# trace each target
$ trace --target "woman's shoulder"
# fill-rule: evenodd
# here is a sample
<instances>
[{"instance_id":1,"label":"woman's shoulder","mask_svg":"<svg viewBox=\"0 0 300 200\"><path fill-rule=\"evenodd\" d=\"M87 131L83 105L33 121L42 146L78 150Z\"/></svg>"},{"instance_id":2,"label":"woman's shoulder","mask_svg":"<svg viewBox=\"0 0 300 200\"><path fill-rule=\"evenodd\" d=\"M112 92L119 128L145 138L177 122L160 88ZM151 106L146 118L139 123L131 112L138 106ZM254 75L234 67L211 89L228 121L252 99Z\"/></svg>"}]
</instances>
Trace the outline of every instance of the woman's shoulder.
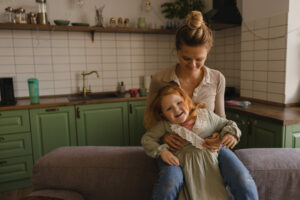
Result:
<instances>
[{"instance_id":1,"label":"woman's shoulder","mask_svg":"<svg viewBox=\"0 0 300 200\"><path fill-rule=\"evenodd\" d=\"M220 78L225 79L224 75L219 70L210 68L206 66L205 67L207 71L209 75L210 74L211 77L216 77Z\"/></svg>"},{"instance_id":2,"label":"woman's shoulder","mask_svg":"<svg viewBox=\"0 0 300 200\"><path fill-rule=\"evenodd\" d=\"M158 81L168 81L173 77L171 77L175 71L175 66L170 66L170 67L163 69L155 73L153 77L152 78L153 80Z\"/></svg>"}]
</instances>

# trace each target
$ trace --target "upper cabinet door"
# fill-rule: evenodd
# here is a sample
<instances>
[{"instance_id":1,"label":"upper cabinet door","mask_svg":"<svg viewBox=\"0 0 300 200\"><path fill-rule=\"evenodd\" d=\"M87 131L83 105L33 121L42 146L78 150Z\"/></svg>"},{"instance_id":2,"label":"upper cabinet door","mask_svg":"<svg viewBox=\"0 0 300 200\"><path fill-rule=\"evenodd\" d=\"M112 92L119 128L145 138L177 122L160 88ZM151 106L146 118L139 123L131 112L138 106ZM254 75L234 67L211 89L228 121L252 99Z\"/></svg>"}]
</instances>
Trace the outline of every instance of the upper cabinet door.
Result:
<instances>
[{"instance_id":1,"label":"upper cabinet door","mask_svg":"<svg viewBox=\"0 0 300 200\"><path fill-rule=\"evenodd\" d=\"M30 115L32 131L32 138L34 158L35 161L42 156L54 149L63 146L70 146L77 145L76 137L75 114L73 106L68 106L64 107L55 107L39 109L30 109Z\"/></svg>"},{"instance_id":2,"label":"upper cabinet door","mask_svg":"<svg viewBox=\"0 0 300 200\"><path fill-rule=\"evenodd\" d=\"M128 103L129 107L129 120L130 140L130 145L133 146L140 146L141 144L141 138L146 131L144 127L144 113L146 108L146 104L145 101L132 101Z\"/></svg>"},{"instance_id":3,"label":"upper cabinet door","mask_svg":"<svg viewBox=\"0 0 300 200\"><path fill-rule=\"evenodd\" d=\"M125 146L129 144L128 127L128 111L127 102L119 102L115 103L111 103L95 104L76 106L76 120L78 137L78 141L79 145L104 146Z\"/></svg>"}]
</instances>

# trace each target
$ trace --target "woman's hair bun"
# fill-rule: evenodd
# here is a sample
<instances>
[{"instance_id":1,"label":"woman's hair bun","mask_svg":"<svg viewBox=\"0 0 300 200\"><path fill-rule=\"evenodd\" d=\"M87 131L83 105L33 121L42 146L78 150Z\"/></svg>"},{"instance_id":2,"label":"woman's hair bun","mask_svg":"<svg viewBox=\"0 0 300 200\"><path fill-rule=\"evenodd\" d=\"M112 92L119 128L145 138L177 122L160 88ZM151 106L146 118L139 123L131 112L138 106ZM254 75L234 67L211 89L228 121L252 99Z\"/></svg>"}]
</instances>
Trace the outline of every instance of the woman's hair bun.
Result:
<instances>
[{"instance_id":1,"label":"woman's hair bun","mask_svg":"<svg viewBox=\"0 0 300 200\"><path fill-rule=\"evenodd\" d=\"M189 28L193 29L197 29L201 27L204 23L203 16L201 12L197 11L191 11L186 17L186 24Z\"/></svg>"}]
</instances>

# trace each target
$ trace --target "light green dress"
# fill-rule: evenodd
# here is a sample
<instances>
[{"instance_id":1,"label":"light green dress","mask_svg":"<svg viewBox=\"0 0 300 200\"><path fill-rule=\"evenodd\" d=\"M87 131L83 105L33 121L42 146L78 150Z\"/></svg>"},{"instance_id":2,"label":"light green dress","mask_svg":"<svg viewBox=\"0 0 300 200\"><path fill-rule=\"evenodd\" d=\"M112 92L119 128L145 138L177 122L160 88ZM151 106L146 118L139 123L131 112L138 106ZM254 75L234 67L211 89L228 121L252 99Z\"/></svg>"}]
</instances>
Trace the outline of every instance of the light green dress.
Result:
<instances>
[{"instance_id":1,"label":"light green dress","mask_svg":"<svg viewBox=\"0 0 300 200\"><path fill-rule=\"evenodd\" d=\"M240 138L241 133L235 122L222 118L207 109L199 109L197 112L197 118L191 131L177 124L171 124L166 121L161 121L144 135L142 138L142 144L145 150L146 154L154 158L159 157L160 153L169 147L165 144L160 145L160 138L167 132L173 133L177 134L187 141L184 148L174 153L178 158L184 174L184 182L178 200L221 200L229 199L218 165L217 152L211 152L207 149L202 147L203 139L211 135L215 132L220 132L221 137L228 133Z\"/></svg>"}]
</instances>

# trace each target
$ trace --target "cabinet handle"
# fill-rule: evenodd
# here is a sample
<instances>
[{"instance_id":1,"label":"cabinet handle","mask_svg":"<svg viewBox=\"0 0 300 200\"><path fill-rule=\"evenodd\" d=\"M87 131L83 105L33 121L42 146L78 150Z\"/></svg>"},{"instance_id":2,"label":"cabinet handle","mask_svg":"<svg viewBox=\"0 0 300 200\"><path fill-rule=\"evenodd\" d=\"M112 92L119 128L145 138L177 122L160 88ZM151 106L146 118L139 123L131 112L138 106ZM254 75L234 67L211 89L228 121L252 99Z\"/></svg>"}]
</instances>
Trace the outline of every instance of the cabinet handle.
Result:
<instances>
[{"instance_id":1,"label":"cabinet handle","mask_svg":"<svg viewBox=\"0 0 300 200\"><path fill-rule=\"evenodd\" d=\"M77 107L76 112L76 117L79 118L80 118L80 109L81 108Z\"/></svg>"},{"instance_id":2,"label":"cabinet handle","mask_svg":"<svg viewBox=\"0 0 300 200\"><path fill-rule=\"evenodd\" d=\"M4 137L0 137L0 142L5 140L5 138Z\"/></svg>"},{"instance_id":3,"label":"cabinet handle","mask_svg":"<svg viewBox=\"0 0 300 200\"><path fill-rule=\"evenodd\" d=\"M59 109L57 108L52 108L50 109L45 109L46 112L50 112L59 111Z\"/></svg>"},{"instance_id":4,"label":"cabinet handle","mask_svg":"<svg viewBox=\"0 0 300 200\"><path fill-rule=\"evenodd\" d=\"M129 111L131 115L132 112L132 104L129 104Z\"/></svg>"},{"instance_id":5,"label":"cabinet handle","mask_svg":"<svg viewBox=\"0 0 300 200\"><path fill-rule=\"evenodd\" d=\"M3 165L7 163L7 161L0 161L0 165Z\"/></svg>"}]
</instances>

